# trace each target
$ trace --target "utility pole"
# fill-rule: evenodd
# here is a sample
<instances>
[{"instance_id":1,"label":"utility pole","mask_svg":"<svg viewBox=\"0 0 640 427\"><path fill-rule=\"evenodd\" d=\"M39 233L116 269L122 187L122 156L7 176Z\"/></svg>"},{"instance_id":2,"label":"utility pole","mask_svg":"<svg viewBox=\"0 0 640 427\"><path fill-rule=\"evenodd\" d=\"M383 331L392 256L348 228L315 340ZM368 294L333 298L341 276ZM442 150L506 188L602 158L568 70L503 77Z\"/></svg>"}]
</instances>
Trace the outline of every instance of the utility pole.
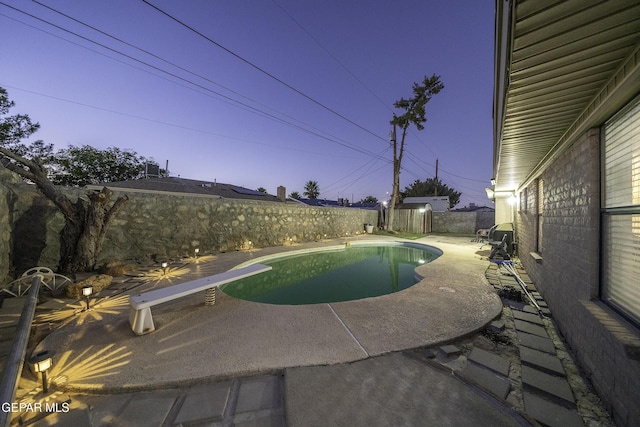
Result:
<instances>
[{"instance_id":1,"label":"utility pole","mask_svg":"<svg viewBox=\"0 0 640 427\"><path fill-rule=\"evenodd\" d=\"M438 159L436 159L435 178L434 192L434 196L438 196L438 187L437 189L438 181Z\"/></svg>"}]
</instances>

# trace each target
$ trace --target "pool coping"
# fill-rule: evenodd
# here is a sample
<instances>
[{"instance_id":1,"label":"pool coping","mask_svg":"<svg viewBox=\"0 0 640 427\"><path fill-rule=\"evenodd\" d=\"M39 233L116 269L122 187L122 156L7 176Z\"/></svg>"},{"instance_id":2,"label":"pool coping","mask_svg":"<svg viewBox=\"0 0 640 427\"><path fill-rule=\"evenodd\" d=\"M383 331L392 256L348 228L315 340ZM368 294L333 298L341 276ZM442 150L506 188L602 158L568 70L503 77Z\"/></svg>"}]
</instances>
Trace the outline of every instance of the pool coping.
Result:
<instances>
[{"instance_id":1,"label":"pool coping","mask_svg":"<svg viewBox=\"0 0 640 427\"><path fill-rule=\"evenodd\" d=\"M280 306L239 300L221 293L214 307L203 307L200 299L186 297L179 302L167 303L153 313L158 329L153 333L139 337L132 334L128 321L128 306L113 307L81 321L69 322L46 337L33 351L49 350L55 353L50 379L61 389L85 392L116 392L145 390L193 384L204 381L272 372L292 367L347 363L396 351L439 344L476 332L501 313L502 303L484 277L487 261L476 254L477 245L462 244L464 240L421 239L417 244L437 247L444 253L432 262L416 267L416 272L424 277L418 284L397 293L360 300L299 306Z\"/></svg>"},{"instance_id":2,"label":"pool coping","mask_svg":"<svg viewBox=\"0 0 640 427\"><path fill-rule=\"evenodd\" d=\"M232 270L274 259L317 252L327 252L340 250L355 246L368 246L383 245L381 244L392 246L410 246L423 248L426 247L435 252L439 252L438 256L442 256L442 251L437 247L430 245L418 243L414 241L386 240L368 240L366 241L356 241L338 245L302 249L283 252L267 255L244 262L232 268Z\"/></svg>"},{"instance_id":3,"label":"pool coping","mask_svg":"<svg viewBox=\"0 0 640 427\"><path fill-rule=\"evenodd\" d=\"M234 270L254 265L284 258L316 253L331 252L345 250L351 247L366 246L395 246L412 247L418 249L428 250L435 253L436 257L432 260L426 263L427 265L442 256L443 252L435 246L419 243L412 241L390 240L369 240L367 241L357 241L336 245L281 252L252 259L237 265L229 270ZM426 277L418 273L417 268L422 265L416 265L414 269L414 278L417 283ZM346 301L322 302L317 304L326 304L338 302L353 301L355 300L344 300ZM233 282L220 287L220 291L226 293L224 289ZM375 297L389 295L389 294L375 296ZM250 302L255 302L257 301L244 300ZM299 305L310 305L307 303ZM369 299L374 297L365 297Z\"/></svg>"}]
</instances>

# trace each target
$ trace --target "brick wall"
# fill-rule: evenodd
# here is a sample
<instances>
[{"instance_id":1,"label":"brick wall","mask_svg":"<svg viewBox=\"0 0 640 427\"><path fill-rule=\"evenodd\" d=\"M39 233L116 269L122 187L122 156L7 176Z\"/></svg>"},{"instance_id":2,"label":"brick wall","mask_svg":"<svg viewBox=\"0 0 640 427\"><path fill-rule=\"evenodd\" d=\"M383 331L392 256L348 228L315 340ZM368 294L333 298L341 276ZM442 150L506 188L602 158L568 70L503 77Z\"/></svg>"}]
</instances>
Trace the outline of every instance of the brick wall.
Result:
<instances>
[{"instance_id":1,"label":"brick wall","mask_svg":"<svg viewBox=\"0 0 640 427\"><path fill-rule=\"evenodd\" d=\"M544 197L543 230L541 261L529 253L536 252L537 226L537 186L539 181L534 181L527 189L520 192L520 202L516 209L516 228L520 260L549 305L557 325L578 361L588 375L599 394L612 411L618 425L632 425L640 420L640 390L640 361L635 353L640 346L639 331L598 300L599 290L600 195L599 130L593 128L556 159L554 163L542 173Z\"/></svg>"}]
</instances>

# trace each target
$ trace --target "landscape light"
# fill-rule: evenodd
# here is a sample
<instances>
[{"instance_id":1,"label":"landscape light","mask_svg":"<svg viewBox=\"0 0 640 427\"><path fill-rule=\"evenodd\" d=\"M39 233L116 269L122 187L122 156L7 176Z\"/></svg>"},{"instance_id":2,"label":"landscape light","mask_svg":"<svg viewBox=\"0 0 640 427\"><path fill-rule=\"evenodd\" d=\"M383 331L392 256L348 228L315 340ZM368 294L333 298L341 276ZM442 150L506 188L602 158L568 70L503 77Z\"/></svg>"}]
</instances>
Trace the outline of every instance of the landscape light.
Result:
<instances>
[{"instance_id":1,"label":"landscape light","mask_svg":"<svg viewBox=\"0 0 640 427\"><path fill-rule=\"evenodd\" d=\"M82 294L86 299L86 310L89 310L90 306L90 300L89 298L91 294L92 296L93 291L93 287L89 285L90 286L83 286L82 289Z\"/></svg>"},{"instance_id":2,"label":"landscape light","mask_svg":"<svg viewBox=\"0 0 640 427\"><path fill-rule=\"evenodd\" d=\"M163 262L161 265L163 269L163 275L166 275L166 271L167 271L168 264L167 262Z\"/></svg>"},{"instance_id":3,"label":"landscape light","mask_svg":"<svg viewBox=\"0 0 640 427\"><path fill-rule=\"evenodd\" d=\"M52 365L52 360L51 355L49 351L45 351L35 354L30 361L32 365L35 372L42 372L43 393L48 393L48 388L46 372Z\"/></svg>"},{"instance_id":4,"label":"landscape light","mask_svg":"<svg viewBox=\"0 0 640 427\"><path fill-rule=\"evenodd\" d=\"M198 257L199 249L200 248L195 248L194 250L195 256L196 259Z\"/></svg>"}]
</instances>

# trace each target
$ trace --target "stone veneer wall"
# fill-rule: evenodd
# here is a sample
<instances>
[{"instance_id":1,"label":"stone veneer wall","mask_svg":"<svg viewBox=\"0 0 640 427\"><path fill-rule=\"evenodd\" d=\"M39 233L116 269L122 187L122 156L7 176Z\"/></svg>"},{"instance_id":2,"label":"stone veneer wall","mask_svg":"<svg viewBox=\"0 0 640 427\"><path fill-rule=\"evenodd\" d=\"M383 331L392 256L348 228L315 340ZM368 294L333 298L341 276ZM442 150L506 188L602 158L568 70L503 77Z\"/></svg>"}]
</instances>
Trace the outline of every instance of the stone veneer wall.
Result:
<instances>
[{"instance_id":1,"label":"stone veneer wall","mask_svg":"<svg viewBox=\"0 0 640 427\"><path fill-rule=\"evenodd\" d=\"M113 260L131 260L162 259L192 255L195 248L199 248L202 254L239 250L250 241L253 247L277 246L290 242L314 241L324 238L334 238L363 232L365 223L378 224L378 211L344 208L311 207L295 203L266 202L236 199L223 199L162 193L128 192L129 200L118 214L106 234L104 247L98 264ZM13 208L12 231L12 262L15 273L19 274L27 268L39 265L55 268L59 261L59 232L64 224L64 219L51 202L29 185L17 184L11 187L18 198ZM67 189L72 197L84 194L86 190L76 189Z\"/></svg>"},{"instance_id":2,"label":"stone veneer wall","mask_svg":"<svg viewBox=\"0 0 640 427\"><path fill-rule=\"evenodd\" d=\"M378 224L378 211L343 208L312 207L294 203L262 202L261 201L135 193L129 195L130 199L116 218L112 228L107 232L102 259L132 259L142 256L177 256L192 255L195 248L200 248L201 252L223 252L237 250L251 242L254 247L278 246L290 241L295 242L313 241L325 238L334 238L363 232L365 223Z\"/></svg>"},{"instance_id":3,"label":"stone veneer wall","mask_svg":"<svg viewBox=\"0 0 640 427\"><path fill-rule=\"evenodd\" d=\"M480 229L490 229L494 224L495 212L432 212L432 231L435 233L444 233L475 234Z\"/></svg>"},{"instance_id":4,"label":"stone veneer wall","mask_svg":"<svg viewBox=\"0 0 640 427\"><path fill-rule=\"evenodd\" d=\"M11 248L11 239L12 207L15 201L15 195L8 186L3 184L11 181L12 177L4 168L0 166L0 285L10 282Z\"/></svg>"},{"instance_id":5,"label":"stone veneer wall","mask_svg":"<svg viewBox=\"0 0 640 427\"><path fill-rule=\"evenodd\" d=\"M516 228L520 260L549 305L557 325L581 366L585 370L602 399L611 410L618 425L633 425L640 417L640 362L638 329L624 320L599 300L600 184L599 152L600 148L599 129L591 129L555 160L553 164L542 173L544 199L542 259L536 259L531 253L536 251L536 214L537 180L520 194L521 200L516 213Z\"/></svg>"}]
</instances>

